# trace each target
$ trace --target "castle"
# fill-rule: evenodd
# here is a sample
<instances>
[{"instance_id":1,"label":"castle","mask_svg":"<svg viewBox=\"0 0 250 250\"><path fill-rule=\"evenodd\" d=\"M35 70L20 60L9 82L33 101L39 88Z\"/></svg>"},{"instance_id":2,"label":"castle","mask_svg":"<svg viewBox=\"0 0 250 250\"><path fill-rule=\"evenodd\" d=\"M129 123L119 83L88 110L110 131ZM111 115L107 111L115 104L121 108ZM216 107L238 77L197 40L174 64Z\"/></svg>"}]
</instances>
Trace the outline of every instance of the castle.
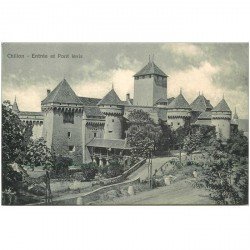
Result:
<instances>
[{"instance_id":1,"label":"castle","mask_svg":"<svg viewBox=\"0 0 250 250\"><path fill-rule=\"evenodd\" d=\"M168 98L167 93L167 80L168 76L156 65L154 61L149 60L148 64L142 69L134 75L134 99L131 99L128 93L125 101L121 100L113 88L101 99L95 98L77 96L65 78L60 82L53 91L47 90L47 96L41 103L41 112L32 112L20 111L16 99L12 108L22 121L33 125L33 139L44 137L48 147L54 149L56 154L71 157L76 164L94 161L101 165L109 163L110 156L122 154L126 155L129 151L129 147L126 142L124 127L124 120L128 117L129 113L135 109L141 109L149 113L152 118L157 122L161 119L175 130L186 123L193 124L214 126L218 137L225 140L229 138L232 126L237 126L238 118L236 112L232 120L232 113L224 98L214 107L210 103L203 94L199 95L190 105L186 100L182 92L175 98Z\"/></svg>"}]
</instances>

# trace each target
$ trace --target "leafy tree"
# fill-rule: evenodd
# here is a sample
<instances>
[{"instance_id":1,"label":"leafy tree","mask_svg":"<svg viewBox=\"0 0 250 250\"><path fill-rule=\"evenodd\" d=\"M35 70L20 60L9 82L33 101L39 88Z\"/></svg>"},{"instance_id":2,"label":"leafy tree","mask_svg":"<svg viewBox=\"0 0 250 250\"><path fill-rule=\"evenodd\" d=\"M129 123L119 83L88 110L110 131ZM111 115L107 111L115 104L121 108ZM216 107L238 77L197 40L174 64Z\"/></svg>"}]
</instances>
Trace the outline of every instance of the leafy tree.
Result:
<instances>
[{"instance_id":1,"label":"leafy tree","mask_svg":"<svg viewBox=\"0 0 250 250\"><path fill-rule=\"evenodd\" d=\"M160 138L158 145L159 150L163 152L163 151L168 152L172 149L174 144L175 144L176 138L174 131L172 131L171 127L160 119L159 122L160 127L161 125L162 135Z\"/></svg>"},{"instance_id":2,"label":"leafy tree","mask_svg":"<svg viewBox=\"0 0 250 250\"><path fill-rule=\"evenodd\" d=\"M200 168L200 172L199 177L196 183L196 187L204 187L210 191L210 198L218 204L248 204L248 159L244 157L239 158L236 154L232 153L235 146L233 143L231 144L220 141L221 140L211 139L211 143L209 147L207 147L206 151L208 155L208 159L204 165Z\"/></svg>"},{"instance_id":3,"label":"leafy tree","mask_svg":"<svg viewBox=\"0 0 250 250\"><path fill-rule=\"evenodd\" d=\"M200 149L202 142L203 137L199 129L197 132L193 134L189 134L189 135L185 137L183 144L184 146L184 150L186 150L187 154L192 156L192 153L197 150Z\"/></svg>"},{"instance_id":4,"label":"leafy tree","mask_svg":"<svg viewBox=\"0 0 250 250\"><path fill-rule=\"evenodd\" d=\"M48 169L48 168L52 167L54 161L53 160L52 154L50 149L46 146L46 143L44 139L43 138L39 138L35 140L30 140L29 145L28 143L27 150L25 159L25 163L32 167L33 169L37 166L43 166Z\"/></svg>"},{"instance_id":5,"label":"leafy tree","mask_svg":"<svg viewBox=\"0 0 250 250\"><path fill-rule=\"evenodd\" d=\"M32 127L22 122L17 115L12 112L12 107L9 101L4 101L2 105L2 162L3 166L16 162L18 163L22 163L26 150L27 146L32 135Z\"/></svg>"},{"instance_id":6,"label":"leafy tree","mask_svg":"<svg viewBox=\"0 0 250 250\"><path fill-rule=\"evenodd\" d=\"M161 136L162 134L161 127L154 122L148 113L143 111L144 110L133 110L129 115L128 117L128 121L129 127L127 131L127 136L129 145L132 147L132 156L136 157L141 156L147 156L150 152L155 151L158 144Z\"/></svg>"}]
</instances>

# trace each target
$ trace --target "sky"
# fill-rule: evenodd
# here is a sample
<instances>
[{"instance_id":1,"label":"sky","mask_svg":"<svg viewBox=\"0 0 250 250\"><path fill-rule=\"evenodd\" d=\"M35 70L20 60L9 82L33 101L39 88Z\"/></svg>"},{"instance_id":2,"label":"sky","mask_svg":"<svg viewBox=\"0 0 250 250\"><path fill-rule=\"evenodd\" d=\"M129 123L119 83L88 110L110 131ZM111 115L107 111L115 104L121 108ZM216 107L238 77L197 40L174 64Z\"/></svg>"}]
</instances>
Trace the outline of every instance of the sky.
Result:
<instances>
[{"instance_id":1,"label":"sky","mask_svg":"<svg viewBox=\"0 0 250 250\"><path fill-rule=\"evenodd\" d=\"M4 43L2 47L2 100L8 100L12 102L16 96L20 111L41 111L40 103L46 96L46 89L53 90L64 77L78 96L96 97L101 98L110 90L113 85L120 98L124 101L127 92L133 97L134 80L132 76L149 62L149 55L154 58L154 63L169 76L167 93L168 97L176 97L182 87L182 93L190 104L201 92L214 106L224 97L233 112L236 106L239 118L248 119L248 94L249 72L249 48L247 43ZM38 55L46 54L49 58L32 58L32 54ZM16 54L23 55L25 58L8 58ZM83 58L71 58L72 54L80 54ZM63 55L69 54L69 58L58 58L58 54ZM55 58L49 57L55 54Z\"/></svg>"}]
</instances>

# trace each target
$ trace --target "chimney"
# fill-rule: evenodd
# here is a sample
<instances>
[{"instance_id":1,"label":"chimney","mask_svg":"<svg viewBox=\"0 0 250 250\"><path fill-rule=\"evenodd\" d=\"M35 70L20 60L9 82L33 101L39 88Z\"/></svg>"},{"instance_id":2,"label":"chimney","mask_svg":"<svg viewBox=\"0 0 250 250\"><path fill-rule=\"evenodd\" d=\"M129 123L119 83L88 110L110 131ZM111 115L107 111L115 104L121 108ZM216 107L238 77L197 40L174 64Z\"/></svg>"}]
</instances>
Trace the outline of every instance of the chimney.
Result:
<instances>
[{"instance_id":1,"label":"chimney","mask_svg":"<svg viewBox=\"0 0 250 250\"><path fill-rule=\"evenodd\" d=\"M47 96L50 94L51 90L49 89L47 89Z\"/></svg>"},{"instance_id":2,"label":"chimney","mask_svg":"<svg viewBox=\"0 0 250 250\"><path fill-rule=\"evenodd\" d=\"M126 95L126 101L130 101L130 94L128 92Z\"/></svg>"}]
</instances>

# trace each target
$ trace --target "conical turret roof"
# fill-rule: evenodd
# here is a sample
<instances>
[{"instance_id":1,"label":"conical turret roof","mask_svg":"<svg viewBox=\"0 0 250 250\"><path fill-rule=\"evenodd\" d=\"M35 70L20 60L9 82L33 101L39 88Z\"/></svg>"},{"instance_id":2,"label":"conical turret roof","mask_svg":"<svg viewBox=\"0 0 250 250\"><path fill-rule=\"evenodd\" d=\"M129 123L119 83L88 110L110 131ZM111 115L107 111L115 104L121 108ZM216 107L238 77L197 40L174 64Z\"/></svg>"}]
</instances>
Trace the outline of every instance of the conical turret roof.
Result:
<instances>
[{"instance_id":1,"label":"conical turret roof","mask_svg":"<svg viewBox=\"0 0 250 250\"><path fill-rule=\"evenodd\" d=\"M123 105L122 101L120 99L117 94L112 87L111 91L106 94L103 98L103 99L100 100L97 105Z\"/></svg>"},{"instance_id":2,"label":"conical turret roof","mask_svg":"<svg viewBox=\"0 0 250 250\"><path fill-rule=\"evenodd\" d=\"M16 96L14 102L12 106L12 111L15 112L19 112L18 103L17 105Z\"/></svg>"},{"instance_id":3,"label":"conical turret roof","mask_svg":"<svg viewBox=\"0 0 250 250\"><path fill-rule=\"evenodd\" d=\"M181 92L167 107L169 109L191 109L190 106L182 94Z\"/></svg>"},{"instance_id":4,"label":"conical turret roof","mask_svg":"<svg viewBox=\"0 0 250 250\"><path fill-rule=\"evenodd\" d=\"M216 112L219 111L226 111L231 112L231 111L227 103L224 98L213 108L215 109L211 110Z\"/></svg>"},{"instance_id":5,"label":"conical turret roof","mask_svg":"<svg viewBox=\"0 0 250 250\"><path fill-rule=\"evenodd\" d=\"M64 78L51 93L42 101L42 105L50 103L54 103L71 104L82 104L80 100L72 89L68 83Z\"/></svg>"},{"instance_id":6,"label":"conical turret roof","mask_svg":"<svg viewBox=\"0 0 250 250\"><path fill-rule=\"evenodd\" d=\"M204 112L202 111L212 110L213 108L213 107L210 102L210 101L205 98L204 95L199 95L190 105L191 109L194 111L199 111Z\"/></svg>"},{"instance_id":7,"label":"conical turret roof","mask_svg":"<svg viewBox=\"0 0 250 250\"><path fill-rule=\"evenodd\" d=\"M134 75L134 77L138 76L151 75L156 75L166 77L168 76L152 61L149 61L147 65Z\"/></svg>"}]
</instances>

